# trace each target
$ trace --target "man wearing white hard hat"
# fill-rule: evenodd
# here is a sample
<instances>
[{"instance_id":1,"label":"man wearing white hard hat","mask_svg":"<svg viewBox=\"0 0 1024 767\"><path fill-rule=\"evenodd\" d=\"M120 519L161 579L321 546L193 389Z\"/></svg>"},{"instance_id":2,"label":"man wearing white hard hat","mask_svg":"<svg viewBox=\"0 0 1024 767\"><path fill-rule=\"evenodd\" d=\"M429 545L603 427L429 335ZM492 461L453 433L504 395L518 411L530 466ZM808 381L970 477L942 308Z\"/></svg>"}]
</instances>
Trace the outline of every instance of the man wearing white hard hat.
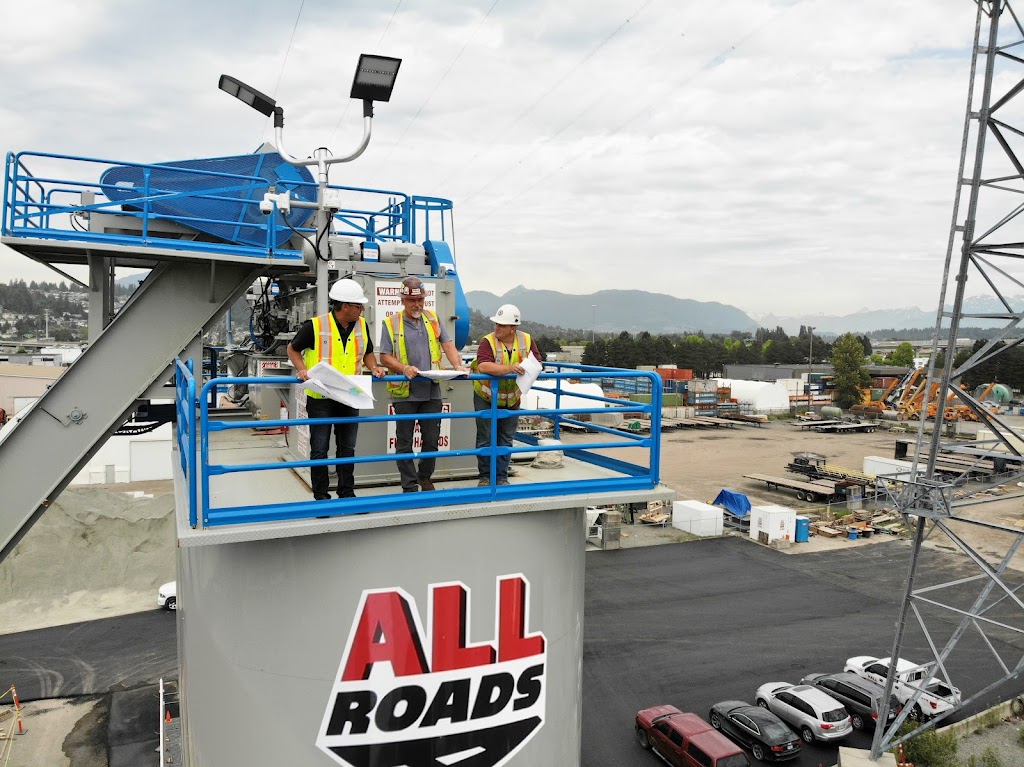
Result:
<instances>
[{"instance_id":1,"label":"man wearing white hard hat","mask_svg":"<svg viewBox=\"0 0 1024 767\"><path fill-rule=\"evenodd\" d=\"M389 315L383 322L380 354L382 363L392 372L404 376L408 380L386 384L395 414L435 414L441 412L443 406L440 383L420 376L420 370L440 369L442 353L455 369L467 373L454 342L435 312L424 308L426 289L420 277L408 276L403 279L400 293L404 311ZM415 424L419 422L421 438L419 466L412 459L396 460L404 492L435 490L432 480L435 463L432 453L437 452L441 423L439 418L396 421L396 450L399 454L412 452Z\"/></svg>"},{"instance_id":2,"label":"man wearing white hard hat","mask_svg":"<svg viewBox=\"0 0 1024 767\"><path fill-rule=\"evenodd\" d=\"M525 372L521 364L531 353L537 360L542 361L538 347L529 334L519 330L521 316L518 307L506 303L490 318L496 329L481 340L476 357L471 366L472 371L494 376L518 375ZM521 395L514 378L500 381L474 380L474 410L490 410L496 385L498 407L511 410L519 409ZM496 445L511 448L518 423L518 417L512 416L497 420ZM491 419L477 418L476 448L489 447L491 440ZM508 485L510 454L496 456L495 465L496 485ZM486 456L478 456L479 486L489 485L490 459Z\"/></svg>"},{"instance_id":3,"label":"man wearing white hard hat","mask_svg":"<svg viewBox=\"0 0 1024 767\"><path fill-rule=\"evenodd\" d=\"M333 306L328 314L305 321L286 349L299 380L308 380L308 369L323 360L343 374L357 376L365 365L375 377L384 377L388 371L378 363L367 323L362 314L368 300L359 284L350 278L335 281L328 294ZM358 424L310 424L310 460L327 459L332 427L334 431L338 459L355 456ZM337 418L358 416L358 410L314 392L306 390L306 409L308 418ZM329 500L329 479L327 466L312 466L310 470L313 495L316 500ZM354 497L354 464L337 465L338 480L337 493L339 498Z\"/></svg>"}]
</instances>

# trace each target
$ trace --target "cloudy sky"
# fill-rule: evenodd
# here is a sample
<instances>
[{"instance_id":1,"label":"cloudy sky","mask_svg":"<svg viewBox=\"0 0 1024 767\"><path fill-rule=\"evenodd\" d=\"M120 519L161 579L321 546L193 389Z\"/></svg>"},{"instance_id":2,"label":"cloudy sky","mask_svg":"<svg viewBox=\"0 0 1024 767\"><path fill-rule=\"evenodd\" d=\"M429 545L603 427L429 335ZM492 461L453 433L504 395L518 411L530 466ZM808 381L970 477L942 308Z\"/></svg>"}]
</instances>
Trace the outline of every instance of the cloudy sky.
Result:
<instances>
[{"instance_id":1,"label":"cloudy sky","mask_svg":"<svg viewBox=\"0 0 1024 767\"><path fill-rule=\"evenodd\" d=\"M377 105L373 142L358 162L333 167L330 182L451 198L455 205L456 257L465 288L502 293L518 285L580 294L627 287L732 304L750 313L850 313L859 309L937 305L959 156L976 6L967 0L558 0L177 0L173 2L48 0L45 15L30 3L0 3L0 152L28 150L146 163L246 153L273 136L267 120L217 89L219 75L227 72L274 96L285 109L287 148L303 156L324 145L338 154L351 152L361 135L361 109L346 97L359 52L378 53L404 59L391 103ZM0 278L53 279L53 273L0 245Z\"/></svg>"}]
</instances>

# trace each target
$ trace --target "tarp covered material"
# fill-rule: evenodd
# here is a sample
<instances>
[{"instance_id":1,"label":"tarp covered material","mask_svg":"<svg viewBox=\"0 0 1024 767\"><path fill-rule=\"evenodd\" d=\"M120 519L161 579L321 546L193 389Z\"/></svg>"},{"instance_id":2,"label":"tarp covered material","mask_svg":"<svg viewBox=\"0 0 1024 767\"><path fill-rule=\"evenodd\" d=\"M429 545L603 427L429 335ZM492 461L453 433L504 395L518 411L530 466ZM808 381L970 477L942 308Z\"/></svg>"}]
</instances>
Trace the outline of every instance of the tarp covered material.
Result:
<instances>
[{"instance_id":1,"label":"tarp covered material","mask_svg":"<svg viewBox=\"0 0 1024 767\"><path fill-rule=\"evenodd\" d=\"M784 384L777 382L768 382L731 379L718 379L718 387L731 387L731 398L736 400L740 405L744 405L756 412L763 413L788 412L790 408L789 392Z\"/></svg>"},{"instance_id":2,"label":"tarp covered material","mask_svg":"<svg viewBox=\"0 0 1024 767\"><path fill-rule=\"evenodd\" d=\"M748 515L751 508L751 504L748 498L743 494L727 489L722 489L713 502L714 505L719 505L723 507L733 515L741 518Z\"/></svg>"}]
</instances>

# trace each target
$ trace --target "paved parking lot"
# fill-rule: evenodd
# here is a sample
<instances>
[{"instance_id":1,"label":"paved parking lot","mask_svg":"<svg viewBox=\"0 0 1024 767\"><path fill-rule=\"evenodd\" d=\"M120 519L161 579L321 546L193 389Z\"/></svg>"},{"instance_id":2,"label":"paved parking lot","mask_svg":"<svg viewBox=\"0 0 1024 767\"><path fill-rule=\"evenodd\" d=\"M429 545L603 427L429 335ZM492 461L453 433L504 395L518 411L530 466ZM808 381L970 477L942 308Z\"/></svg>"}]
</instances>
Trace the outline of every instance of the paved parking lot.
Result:
<instances>
[{"instance_id":1,"label":"paved parking lot","mask_svg":"<svg viewBox=\"0 0 1024 767\"><path fill-rule=\"evenodd\" d=\"M910 544L897 540L843 550L788 556L737 537L587 554L583 682L583 766L660 765L656 756L641 752L632 732L636 710L665 702L706 717L711 704L728 698L753 702L755 688L768 681L798 682L803 675L814 672L841 671L847 656L890 654L907 568ZM965 697L1002 675L979 642L960 646L950 668ZM961 557L930 548L919 570L919 583L933 583L969 573ZM835 764L837 747L814 744L790 764L811 766ZM919 630L910 629L905 657L926 660L926 646ZM855 733L842 744L868 749L871 734ZM991 703L1010 696L1005 691L988 696ZM1013 664L1022 653L1019 647L1007 653ZM972 586L965 586L958 597L970 595ZM971 709L982 710L989 704L981 701Z\"/></svg>"},{"instance_id":2,"label":"paved parking lot","mask_svg":"<svg viewBox=\"0 0 1024 767\"><path fill-rule=\"evenodd\" d=\"M897 540L811 553L784 554L736 537L586 554L582 764L586 767L658 766L658 757L640 750L633 735L633 718L638 709L666 702L706 717L711 704L728 698L752 701L755 688L768 681L796 682L808 672L841 670L847 656L889 654L906 575L909 543ZM0 666L28 700L38 697L96 695L143 686L175 672L174 615L153 609L145 613L0 637ZM135 750L156 746L143 736L156 728L150 703L132 714L130 701L118 707L112 699L103 704L111 712L90 728L88 746L95 753L112 753L120 740ZM962 644L950 667L965 697L1001 675L980 642ZM928 545L917 575L921 585L974 574L961 556ZM810 746L792 764L810 767L835 764L836 746ZM911 629L906 657L927 659L920 632ZM1011 666L1024 652L1024 642L995 643ZM1021 691L1004 689L969 707L973 713ZM979 589L969 582L952 590L949 599L961 602ZM857 732L844 743L867 749L870 735ZM69 731L52 731L42 736L64 743ZM43 721L32 722L34 738L44 734ZM139 721L138 733L125 728L133 718ZM75 729L77 740L85 739L84 724ZM110 760L109 765L132 763Z\"/></svg>"}]
</instances>

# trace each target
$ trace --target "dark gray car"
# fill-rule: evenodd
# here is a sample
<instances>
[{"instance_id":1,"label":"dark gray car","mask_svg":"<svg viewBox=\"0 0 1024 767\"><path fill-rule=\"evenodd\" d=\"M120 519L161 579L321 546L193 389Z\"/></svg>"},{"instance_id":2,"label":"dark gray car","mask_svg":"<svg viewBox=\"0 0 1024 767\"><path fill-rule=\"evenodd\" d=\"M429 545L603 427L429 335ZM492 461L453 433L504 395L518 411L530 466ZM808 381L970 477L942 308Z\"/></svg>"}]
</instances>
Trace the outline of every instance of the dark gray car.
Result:
<instances>
[{"instance_id":1,"label":"dark gray car","mask_svg":"<svg viewBox=\"0 0 1024 767\"><path fill-rule=\"evenodd\" d=\"M817 673L806 675L800 683L817 687L844 705L850 713L853 727L859 730L874 728L878 720L884 696L884 687L849 672L841 672L829 674ZM887 722L891 722L900 711L900 704L895 696L891 696Z\"/></svg>"}]
</instances>

